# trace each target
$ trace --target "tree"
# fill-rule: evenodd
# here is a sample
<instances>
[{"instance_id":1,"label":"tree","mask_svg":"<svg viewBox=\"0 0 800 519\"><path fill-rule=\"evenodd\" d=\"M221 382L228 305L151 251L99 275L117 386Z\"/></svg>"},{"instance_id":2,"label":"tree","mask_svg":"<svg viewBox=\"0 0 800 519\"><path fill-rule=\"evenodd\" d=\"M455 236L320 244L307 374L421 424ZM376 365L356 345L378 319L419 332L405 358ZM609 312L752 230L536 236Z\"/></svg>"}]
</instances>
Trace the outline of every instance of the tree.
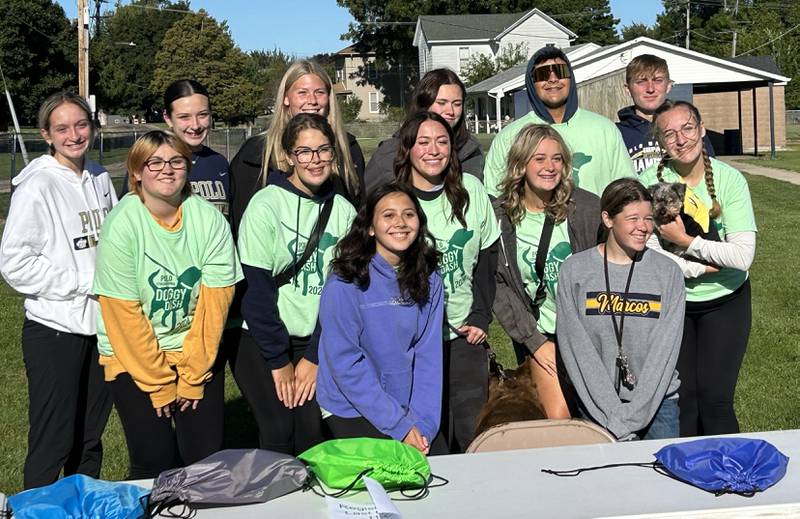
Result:
<instances>
[{"instance_id":1,"label":"tree","mask_svg":"<svg viewBox=\"0 0 800 519\"><path fill-rule=\"evenodd\" d=\"M203 9L186 15L166 32L155 58L155 67L150 86L151 94L160 95L169 83L180 78L195 78L209 90L213 112L229 123L251 119L266 107L259 106L259 89L248 76L249 65L248 56L234 45L226 22L218 22Z\"/></svg>"},{"instance_id":2,"label":"tree","mask_svg":"<svg viewBox=\"0 0 800 519\"><path fill-rule=\"evenodd\" d=\"M527 62L528 58L528 45L524 42L518 42L520 43L508 45L502 48L494 60L483 53L470 57L465 69L462 73L466 84L470 86L484 80L512 67Z\"/></svg>"},{"instance_id":3,"label":"tree","mask_svg":"<svg viewBox=\"0 0 800 519\"><path fill-rule=\"evenodd\" d=\"M184 17L185 13L175 12L189 9L189 1L171 2L167 0L137 0L128 5L117 4L112 12L102 19L97 36L90 43L90 63L93 76L90 81L97 96L99 106L110 112L135 113L152 112L161 105L163 92L152 92L149 88L153 76L155 57L165 34L175 23ZM175 11L155 10L154 8L170 9Z\"/></svg>"},{"instance_id":4,"label":"tree","mask_svg":"<svg viewBox=\"0 0 800 519\"><path fill-rule=\"evenodd\" d=\"M270 51L266 50L256 50L249 53L248 77L251 81L260 91L258 105L268 111L272 111L275 103L275 97L280 81L293 60L293 56L276 48Z\"/></svg>"},{"instance_id":5,"label":"tree","mask_svg":"<svg viewBox=\"0 0 800 519\"><path fill-rule=\"evenodd\" d=\"M77 38L76 28L67 19L62 8L49 0L0 0L0 10L3 14L3 22L0 26L0 65L13 98L18 117L22 124L36 124L38 108L45 97L56 91L76 86ZM0 104L0 126L5 127L11 119L7 104L4 99Z\"/></svg>"},{"instance_id":6,"label":"tree","mask_svg":"<svg viewBox=\"0 0 800 519\"><path fill-rule=\"evenodd\" d=\"M357 120L362 106L363 101L355 95L350 95L342 99L336 99L339 105L343 120L346 123L350 123Z\"/></svg>"},{"instance_id":7,"label":"tree","mask_svg":"<svg viewBox=\"0 0 800 519\"><path fill-rule=\"evenodd\" d=\"M640 22L637 22L621 28L622 41L629 41L642 36L653 38L654 36L654 29Z\"/></svg>"},{"instance_id":8,"label":"tree","mask_svg":"<svg viewBox=\"0 0 800 519\"><path fill-rule=\"evenodd\" d=\"M616 32L616 27L620 20L613 17L610 5L608 0L538 0L534 2L536 7L575 33L579 37L572 43L577 44L593 42L599 45L605 45L617 43L618 39Z\"/></svg>"}]
</instances>

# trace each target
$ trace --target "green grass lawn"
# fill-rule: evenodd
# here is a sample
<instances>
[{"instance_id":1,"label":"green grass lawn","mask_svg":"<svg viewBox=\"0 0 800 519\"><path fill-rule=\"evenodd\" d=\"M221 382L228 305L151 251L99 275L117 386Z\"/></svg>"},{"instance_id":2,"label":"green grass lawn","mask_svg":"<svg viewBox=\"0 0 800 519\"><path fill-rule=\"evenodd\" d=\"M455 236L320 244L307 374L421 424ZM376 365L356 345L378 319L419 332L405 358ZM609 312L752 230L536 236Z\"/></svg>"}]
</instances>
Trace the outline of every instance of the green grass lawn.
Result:
<instances>
[{"instance_id":1,"label":"green grass lawn","mask_svg":"<svg viewBox=\"0 0 800 519\"><path fill-rule=\"evenodd\" d=\"M800 236L794 229L800 216L800 207L795 203L800 197L800 187L762 177L748 176L759 229L758 253L751 272L753 295L753 329L736 396L736 406L743 431L800 428L800 396L796 381L800 368L800 321L796 317L795 298L800 291L800 274L795 266L795 254L800 248ZM15 493L21 489L21 471L26 449L27 419L27 396L26 381L20 346L20 335L23 316L22 298L0 282L0 365L5 366L0 382L0 438L0 491ZM245 404L228 371L226 381L226 446L256 446L258 432ZM118 417L113 413L104 436L105 456L102 477L111 480L124 479L127 468L127 452ZM514 362L509 340L497 323L493 323L490 332L490 342L505 366L513 366ZM379 142L376 138L361 141L367 160ZM5 216L9 194L0 194L0 210ZM487 150L492 136L482 136L478 137Z\"/></svg>"},{"instance_id":2,"label":"green grass lawn","mask_svg":"<svg viewBox=\"0 0 800 519\"><path fill-rule=\"evenodd\" d=\"M777 152L777 158L773 161L768 153L761 155L757 158L753 158L740 161L743 162L768 167L773 167L792 171L796 172L800 172L800 145L796 144L788 144L786 150Z\"/></svg>"}]
</instances>

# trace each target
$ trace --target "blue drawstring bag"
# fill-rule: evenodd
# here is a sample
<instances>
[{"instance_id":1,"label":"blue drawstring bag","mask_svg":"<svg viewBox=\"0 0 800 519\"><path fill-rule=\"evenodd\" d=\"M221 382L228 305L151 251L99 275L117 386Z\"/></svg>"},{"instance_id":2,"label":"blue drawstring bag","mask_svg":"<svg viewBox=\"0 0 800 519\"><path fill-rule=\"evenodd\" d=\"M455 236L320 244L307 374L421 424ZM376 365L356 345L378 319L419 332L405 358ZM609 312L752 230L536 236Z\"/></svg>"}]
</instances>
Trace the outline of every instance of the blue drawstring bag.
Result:
<instances>
[{"instance_id":1,"label":"blue drawstring bag","mask_svg":"<svg viewBox=\"0 0 800 519\"><path fill-rule=\"evenodd\" d=\"M48 486L27 490L8 498L8 503L16 519L62 519L73 518L138 519L144 512L140 500L149 493L149 490L135 485L97 480L81 474L76 474L64 478Z\"/></svg>"},{"instance_id":2,"label":"blue drawstring bag","mask_svg":"<svg viewBox=\"0 0 800 519\"><path fill-rule=\"evenodd\" d=\"M543 472L559 476L575 477L583 472L601 469L628 466L635 466L651 468L664 475L689 484L718 496L730 493L749 497L774 485L784 477L789 459L769 442L759 439L737 438L705 438L685 442L669 444L655 453L656 462L646 463L622 463L560 471L542 469Z\"/></svg>"}]
</instances>

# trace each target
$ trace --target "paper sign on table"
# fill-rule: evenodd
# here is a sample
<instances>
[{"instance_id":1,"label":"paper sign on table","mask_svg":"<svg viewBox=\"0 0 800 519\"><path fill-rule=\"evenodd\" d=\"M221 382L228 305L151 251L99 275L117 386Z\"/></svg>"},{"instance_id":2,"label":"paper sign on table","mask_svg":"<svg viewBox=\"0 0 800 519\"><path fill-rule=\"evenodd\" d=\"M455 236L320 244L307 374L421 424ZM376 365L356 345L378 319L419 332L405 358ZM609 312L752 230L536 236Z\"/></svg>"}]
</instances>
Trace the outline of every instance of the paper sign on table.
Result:
<instances>
[{"instance_id":1,"label":"paper sign on table","mask_svg":"<svg viewBox=\"0 0 800 519\"><path fill-rule=\"evenodd\" d=\"M352 518L371 519L401 519L401 515L380 483L364 475L363 479L373 502L372 504L366 503L355 503L330 497L326 497L330 519L348 519Z\"/></svg>"}]
</instances>

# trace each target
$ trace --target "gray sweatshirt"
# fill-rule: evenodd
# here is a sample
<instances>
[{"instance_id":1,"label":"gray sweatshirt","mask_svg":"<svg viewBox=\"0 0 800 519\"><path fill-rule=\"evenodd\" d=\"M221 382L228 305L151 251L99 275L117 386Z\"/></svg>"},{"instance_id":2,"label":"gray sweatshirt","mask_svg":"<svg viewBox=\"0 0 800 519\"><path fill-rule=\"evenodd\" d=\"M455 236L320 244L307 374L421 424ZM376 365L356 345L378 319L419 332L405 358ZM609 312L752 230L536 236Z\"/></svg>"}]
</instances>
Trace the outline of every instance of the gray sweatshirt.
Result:
<instances>
[{"instance_id":1,"label":"gray sweatshirt","mask_svg":"<svg viewBox=\"0 0 800 519\"><path fill-rule=\"evenodd\" d=\"M597 246L569 257L560 269L557 303L557 326L558 348L569 376L585 408L596 422L610 431L619 439L646 428L663 400L675 396L680 382L675 368L682 338L685 303L685 291L682 273L675 263L647 248L635 267L630 287L624 323L623 347L630 368L638 380L634 389L629 390L622 386L618 396L615 387L617 373L616 360L618 348L608 307L602 255ZM612 304L618 295L621 301L630 266L608 263ZM618 325L622 309L614 305Z\"/></svg>"}]
</instances>

